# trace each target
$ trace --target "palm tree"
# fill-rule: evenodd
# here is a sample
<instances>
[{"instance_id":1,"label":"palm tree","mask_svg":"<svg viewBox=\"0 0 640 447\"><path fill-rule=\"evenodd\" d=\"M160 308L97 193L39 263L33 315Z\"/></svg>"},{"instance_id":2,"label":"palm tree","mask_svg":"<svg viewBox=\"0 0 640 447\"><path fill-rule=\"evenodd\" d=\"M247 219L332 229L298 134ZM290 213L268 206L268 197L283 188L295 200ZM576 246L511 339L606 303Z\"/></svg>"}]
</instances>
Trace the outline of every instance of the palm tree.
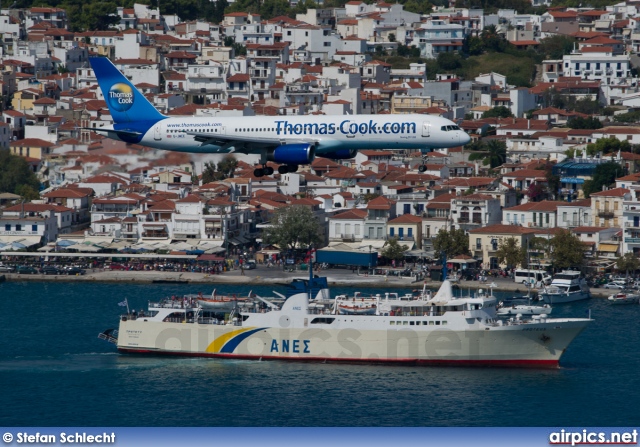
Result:
<instances>
[{"instance_id":1,"label":"palm tree","mask_svg":"<svg viewBox=\"0 0 640 447\"><path fill-rule=\"evenodd\" d=\"M502 165L506 159L506 142L495 140L491 140L485 144L483 150L472 154L469 157L469 161L482 160L484 165L488 165L492 168Z\"/></svg>"}]
</instances>

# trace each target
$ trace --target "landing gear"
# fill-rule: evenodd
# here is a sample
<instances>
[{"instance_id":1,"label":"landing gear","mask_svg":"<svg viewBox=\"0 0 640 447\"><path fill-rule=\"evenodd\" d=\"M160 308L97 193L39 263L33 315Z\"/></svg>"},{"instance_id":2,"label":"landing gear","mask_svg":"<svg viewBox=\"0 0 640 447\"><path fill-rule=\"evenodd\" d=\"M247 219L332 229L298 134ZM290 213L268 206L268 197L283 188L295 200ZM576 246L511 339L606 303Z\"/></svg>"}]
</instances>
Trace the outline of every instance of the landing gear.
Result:
<instances>
[{"instance_id":1,"label":"landing gear","mask_svg":"<svg viewBox=\"0 0 640 447\"><path fill-rule=\"evenodd\" d=\"M274 173L274 169L271 167L265 166L262 168L256 168L254 171L254 176L257 177L262 177L266 175L271 175Z\"/></svg>"},{"instance_id":2,"label":"landing gear","mask_svg":"<svg viewBox=\"0 0 640 447\"><path fill-rule=\"evenodd\" d=\"M281 174L291 173L295 172L299 169L299 165L282 165L278 167L278 172Z\"/></svg>"},{"instance_id":3,"label":"landing gear","mask_svg":"<svg viewBox=\"0 0 640 447\"><path fill-rule=\"evenodd\" d=\"M427 169L426 165L424 164L422 164L418 166L418 170L420 173L424 173Z\"/></svg>"}]
</instances>

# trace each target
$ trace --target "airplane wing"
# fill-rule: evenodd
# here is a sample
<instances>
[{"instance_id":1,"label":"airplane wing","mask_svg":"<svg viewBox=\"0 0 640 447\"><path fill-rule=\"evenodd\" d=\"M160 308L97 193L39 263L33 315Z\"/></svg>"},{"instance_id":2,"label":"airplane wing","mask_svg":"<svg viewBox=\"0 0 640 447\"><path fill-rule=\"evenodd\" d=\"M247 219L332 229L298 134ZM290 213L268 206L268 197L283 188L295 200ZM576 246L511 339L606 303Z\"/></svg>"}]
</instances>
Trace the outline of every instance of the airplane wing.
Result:
<instances>
[{"instance_id":1,"label":"airplane wing","mask_svg":"<svg viewBox=\"0 0 640 447\"><path fill-rule=\"evenodd\" d=\"M204 145L213 145L220 146L224 148L229 148L233 147L235 152L242 152L254 150L273 148L288 144L316 144L319 140L308 138L310 139L300 138L292 139L245 136L237 136L215 135L207 133L183 131L186 134L194 136L196 141L200 142Z\"/></svg>"}]
</instances>

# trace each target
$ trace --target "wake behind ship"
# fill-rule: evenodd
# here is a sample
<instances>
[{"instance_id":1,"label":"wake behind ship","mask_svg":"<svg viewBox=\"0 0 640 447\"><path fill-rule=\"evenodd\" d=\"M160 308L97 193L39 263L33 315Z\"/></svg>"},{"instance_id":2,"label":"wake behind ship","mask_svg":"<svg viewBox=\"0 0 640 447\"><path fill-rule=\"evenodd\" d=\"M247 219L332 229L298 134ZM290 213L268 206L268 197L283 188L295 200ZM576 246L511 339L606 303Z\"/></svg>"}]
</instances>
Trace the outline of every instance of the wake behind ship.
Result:
<instances>
[{"instance_id":1,"label":"wake behind ship","mask_svg":"<svg viewBox=\"0 0 640 447\"><path fill-rule=\"evenodd\" d=\"M454 298L450 282L446 279L434 297L424 291L419 296L402 299L377 296L377 312L373 315L340 315L333 309L311 303L306 292L290 296L280 307L263 300L231 314L226 321L221 321L201 308L196 301L170 300L150 304L148 311L142 315L123 314L117 334L112 330L109 335L121 352L129 353L247 359L340 362L506 366L555 367L568 346L592 319L581 318L547 318L543 315L525 321L519 316L503 321L496 316L496 298L482 294L476 297Z\"/></svg>"}]
</instances>

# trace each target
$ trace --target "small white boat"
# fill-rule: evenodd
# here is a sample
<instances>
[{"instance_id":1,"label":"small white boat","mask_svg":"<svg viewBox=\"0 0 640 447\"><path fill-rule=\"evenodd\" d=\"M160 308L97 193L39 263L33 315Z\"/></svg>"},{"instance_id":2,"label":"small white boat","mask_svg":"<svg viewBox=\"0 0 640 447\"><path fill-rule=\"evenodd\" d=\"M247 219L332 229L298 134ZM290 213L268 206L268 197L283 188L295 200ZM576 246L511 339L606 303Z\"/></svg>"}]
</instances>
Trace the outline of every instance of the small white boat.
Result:
<instances>
[{"instance_id":1,"label":"small white boat","mask_svg":"<svg viewBox=\"0 0 640 447\"><path fill-rule=\"evenodd\" d=\"M365 298L360 296L359 292L356 292L353 297L349 297L346 295L342 295L336 296L336 304L337 313L343 315L375 315L377 308L377 298Z\"/></svg>"},{"instance_id":2,"label":"small white boat","mask_svg":"<svg viewBox=\"0 0 640 447\"><path fill-rule=\"evenodd\" d=\"M197 301L200 307L204 310L223 312L229 312L236 308L240 305L244 305L246 303L253 303L253 300L247 297L238 297L235 295L217 295L215 288L210 297L206 298L199 294L197 298ZM250 291L249 295L252 295Z\"/></svg>"},{"instance_id":3,"label":"small white boat","mask_svg":"<svg viewBox=\"0 0 640 447\"><path fill-rule=\"evenodd\" d=\"M635 304L639 302L640 298L640 294L630 291L623 290L619 292L615 293L608 297L608 301L612 304Z\"/></svg>"},{"instance_id":4,"label":"small white boat","mask_svg":"<svg viewBox=\"0 0 640 447\"><path fill-rule=\"evenodd\" d=\"M497 315L502 316L514 316L519 314L524 315L549 315L553 309L547 304L542 305L520 304L512 304L514 305L499 306L497 309Z\"/></svg>"}]
</instances>

